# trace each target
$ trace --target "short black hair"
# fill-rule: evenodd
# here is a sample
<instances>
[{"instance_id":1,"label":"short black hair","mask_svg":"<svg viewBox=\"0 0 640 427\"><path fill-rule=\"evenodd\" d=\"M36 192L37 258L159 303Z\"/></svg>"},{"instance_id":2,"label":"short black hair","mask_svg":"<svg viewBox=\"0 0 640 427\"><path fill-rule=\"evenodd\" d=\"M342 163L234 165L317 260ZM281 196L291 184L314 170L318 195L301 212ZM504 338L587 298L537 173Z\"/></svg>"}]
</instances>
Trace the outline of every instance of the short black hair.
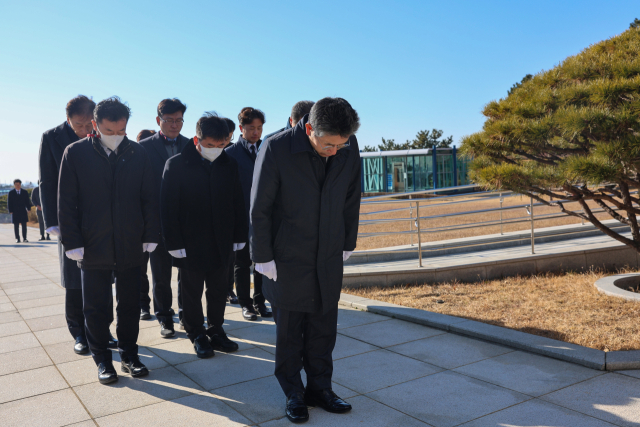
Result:
<instances>
[{"instance_id":1,"label":"short black hair","mask_svg":"<svg viewBox=\"0 0 640 427\"><path fill-rule=\"evenodd\" d=\"M22 181L19 179L14 179L13 183L15 184L16 183L21 183L22 185Z\"/></svg>"},{"instance_id":2,"label":"short black hair","mask_svg":"<svg viewBox=\"0 0 640 427\"><path fill-rule=\"evenodd\" d=\"M266 122L264 113L261 110L250 107L246 107L241 110L238 116L239 124L245 126L253 122L256 118L261 120L262 124Z\"/></svg>"},{"instance_id":3,"label":"short black hair","mask_svg":"<svg viewBox=\"0 0 640 427\"><path fill-rule=\"evenodd\" d=\"M184 116L187 106L178 99L176 97L172 99L163 99L159 104L157 108L157 113L158 117L163 117L164 114L172 114L178 112L182 112Z\"/></svg>"},{"instance_id":4,"label":"short black hair","mask_svg":"<svg viewBox=\"0 0 640 427\"><path fill-rule=\"evenodd\" d=\"M309 115L309 122L317 136L321 136L325 134L334 135L339 135L346 138L356 133L360 125L358 114L345 99L326 97L316 102L312 108Z\"/></svg>"},{"instance_id":5,"label":"short black hair","mask_svg":"<svg viewBox=\"0 0 640 427\"><path fill-rule=\"evenodd\" d=\"M220 117L214 112L206 112L198 121L196 125L196 136L201 140L209 137L217 141L226 140L228 137L230 132L225 119Z\"/></svg>"},{"instance_id":6,"label":"short black hair","mask_svg":"<svg viewBox=\"0 0 640 427\"><path fill-rule=\"evenodd\" d=\"M311 109L316 102L306 100L308 101L300 101L295 104L292 109L290 117L294 123L292 124L295 125L299 121L306 115L310 113Z\"/></svg>"},{"instance_id":7,"label":"short black hair","mask_svg":"<svg viewBox=\"0 0 640 427\"><path fill-rule=\"evenodd\" d=\"M229 129L229 133L234 132L236 127L234 121L228 118L224 118L224 119L226 122Z\"/></svg>"},{"instance_id":8,"label":"short black hair","mask_svg":"<svg viewBox=\"0 0 640 427\"><path fill-rule=\"evenodd\" d=\"M73 116L80 116L82 117L91 116L96 106L95 102L91 99L84 95L78 95L69 101L66 106L66 115L69 119Z\"/></svg>"},{"instance_id":9,"label":"short black hair","mask_svg":"<svg viewBox=\"0 0 640 427\"><path fill-rule=\"evenodd\" d=\"M131 109L116 96L114 96L98 102L93 112L94 119L96 123L101 123L105 119L112 122L116 122L124 119L129 120L131 113Z\"/></svg>"},{"instance_id":10,"label":"short black hair","mask_svg":"<svg viewBox=\"0 0 640 427\"><path fill-rule=\"evenodd\" d=\"M155 134L156 132L157 131L153 130L144 129L139 132L136 138L136 141L139 142L142 140L147 138Z\"/></svg>"}]
</instances>

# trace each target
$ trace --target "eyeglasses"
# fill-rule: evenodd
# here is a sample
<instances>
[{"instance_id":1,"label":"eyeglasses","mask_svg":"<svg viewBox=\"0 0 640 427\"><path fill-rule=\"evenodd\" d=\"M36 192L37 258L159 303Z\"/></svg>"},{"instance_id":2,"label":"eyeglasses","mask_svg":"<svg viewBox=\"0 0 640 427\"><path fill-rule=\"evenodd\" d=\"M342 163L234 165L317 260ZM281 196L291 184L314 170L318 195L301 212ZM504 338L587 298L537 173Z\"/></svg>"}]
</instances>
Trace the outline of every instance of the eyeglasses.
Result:
<instances>
[{"instance_id":1,"label":"eyeglasses","mask_svg":"<svg viewBox=\"0 0 640 427\"><path fill-rule=\"evenodd\" d=\"M331 145L323 146L320 148L324 151L329 151L333 149L339 150L350 146L350 144L348 141L347 143L339 145Z\"/></svg>"},{"instance_id":2,"label":"eyeglasses","mask_svg":"<svg viewBox=\"0 0 640 427\"><path fill-rule=\"evenodd\" d=\"M162 118L160 118L161 121L165 123L167 123L171 125L176 124L180 125L184 123L184 120L182 119L170 119L166 120Z\"/></svg>"}]
</instances>

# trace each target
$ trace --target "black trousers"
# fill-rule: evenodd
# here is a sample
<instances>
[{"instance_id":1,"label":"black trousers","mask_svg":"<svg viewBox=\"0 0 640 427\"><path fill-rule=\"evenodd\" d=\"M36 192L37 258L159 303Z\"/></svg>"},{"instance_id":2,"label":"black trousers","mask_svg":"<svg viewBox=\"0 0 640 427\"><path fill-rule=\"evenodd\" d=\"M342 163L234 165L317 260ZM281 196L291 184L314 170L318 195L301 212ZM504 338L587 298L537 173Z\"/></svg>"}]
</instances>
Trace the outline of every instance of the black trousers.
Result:
<instances>
[{"instance_id":1,"label":"black trousers","mask_svg":"<svg viewBox=\"0 0 640 427\"><path fill-rule=\"evenodd\" d=\"M235 252L232 252L230 258L229 263L228 274L227 272L228 293L233 292L235 279L234 278L234 272L235 256Z\"/></svg>"},{"instance_id":2,"label":"black trousers","mask_svg":"<svg viewBox=\"0 0 640 427\"><path fill-rule=\"evenodd\" d=\"M36 210L39 226L40 233L43 238L45 237L45 226L43 216L43 214L41 210Z\"/></svg>"},{"instance_id":3,"label":"black trousers","mask_svg":"<svg viewBox=\"0 0 640 427\"><path fill-rule=\"evenodd\" d=\"M172 258L165 247L163 242L160 242L154 251L149 254L152 274L153 292L153 303L155 315L159 322L167 324L173 324L173 319L170 312L172 304L171 276L172 272ZM148 294L148 284L147 286L147 296Z\"/></svg>"},{"instance_id":4,"label":"black trousers","mask_svg":"<svg viewBox=\"0 0 640 427\"><path fill-rule=\"evenodd\" d=\"M148 274L149 253L145 251L143 255L144 259L144 262L141 268L141 273L140 296L140 308L150 311L150 306L151 298L149 297L150 285Z\"/></svg>"},{"instance_id":5,"label":"black trousers","mask_svg":"<svg viewBox=\"0 0 640 427\"><path fill-rule=\"evenodd\" d=\"M185 331L192 342L201 334L206 333L210 335L217 333L223 328L227 294L227 265L205 273L181 268L181 281L183 308L182 315ZM203 327L204 320L202 301L202 295L206 283L205 297L208 329Z\"/></svg>"},{"instance_id":6,"label":"black trousers","mask_svg":"<svg viewBox=\"0 0 640 427\"><path fill-rule=\"evenodd\" d=\"M307 388L314 390L321 390L332 387L331 382L333 367L332 353L336 343L338 307L336 307L325 314L320 313L308 313L285 310L276 307L273 311L276 324L276 335L275 374L286 396L290 397L298 393L304 393L305 389L300 372L303 367L307 375Z\"/></svg>"},{"instance_id":7,"label":"black trousers","mask_svg":"<svg viewBox=\"0 0 640 427\"><path fill-rule=\"evenodd\" d=\"M265 298L262 292L262 275L254 270L254 290L253 299L251 296L250 269L253 263L250 257L249 246L247 243L243 249L235 252L235 262L234 269L236 290L240 305L243 306L249 306L255 304L261 304L265 303Z\"/></svg>"},{"instance_id":8,"label":"black trousers","mask_svg":"<svg viewBox=\"0 0 640 427\"><path fill-rule=\"evenodd\" d=\"M116 298L117 303L116 308L117 321L116 330L119 350L121 357L129 357L137 355L138 351L137 342L139 330L139 321L140 307L139 303L140 283L140 266L121 271L103 270L90 270L82 269L82 289L86 336L95 364L112 361L112 352L108 349L109 333L109 327L113 319L112 290L113 276L115 276Z\"/></svg>"},{"instance_id":9,"label":"black trousers","mask_svg":"<svg viewBox=\"0 0 640 427\"><path fill-rule=\"evenodd\" d=\"M23 240L27 239L27 222L19 224L18 223L14 223L14 231L16 240L20 240L19 229L19 225L23 226L22 227L22 232Z\"/></svg>"}]
</instances>

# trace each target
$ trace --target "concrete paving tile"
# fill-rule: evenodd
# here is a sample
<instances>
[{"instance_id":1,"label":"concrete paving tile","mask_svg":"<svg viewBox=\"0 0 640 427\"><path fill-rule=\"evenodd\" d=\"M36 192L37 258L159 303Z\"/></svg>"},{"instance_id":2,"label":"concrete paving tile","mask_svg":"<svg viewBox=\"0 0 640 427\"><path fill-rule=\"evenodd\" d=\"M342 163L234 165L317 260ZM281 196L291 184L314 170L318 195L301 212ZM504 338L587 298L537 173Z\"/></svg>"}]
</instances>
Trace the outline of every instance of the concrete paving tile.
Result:
<instances>
[{"instance_id":1,"label":"concrete paving tile","mask_svg":"<svg viewBox=\"0 0 640 427\"><path fill-rule=\"evenodd\" d=\"M21 301L15 301L14 304L17 309L24 309L43 306L61 304L65 303L65 298L64 294L59 296L47 297Z\"/></svg>"},{"instance_id":2,"label":"concrete paving tile","mask_svg":"<svg viewBox=\"0 0 640 427\"><path fill-rule=\"evenodd\" d=\"M591 427L612 427L612 424L585 415L541 400L534 399L483 417L462 425L459 427L483 427L506 426L568 426Z\"/></svg>"},{"instance_id":3,"label":"concrete paving tile","mask_svg":"<svg viewBox=\"0 0 640 427\"><path fill-rule=\"evenodd\" d=\"M539 396L585 380L603 374L603 371L599 371L562 361L519 351L516 351L458 368L453 371L532 396Z\"/></svg>"},{"instance_id":4,"label":"concrete paving tile","mask_svg":"<svg viewBox=\"0 0 640 427\"><path fill-rule=\"evenodd\" d=\"M378 350L334 361L333 381L360 393L366 393L396 384L401 383L442 371L441 368L385 350Z\"/></svg>"},{"instance_id":5,"label":"concrete paving tile","mask_svg":"<svg viewBox=\"0 0 640 427\"><path fill-rule=\"evenodd\" d=\"M41 279L44 281L46 280L47 283L32 286L15 288L5 289L5 293L13 300L14 300L13 296L21 294L34 294L38 297L43 297L42 292L56 290L60 290L61 288L47 279Z\"/></svg>"},{"instance_id":6,"label":"concrete paving tile","mask_svg":"<svg viewBox=\"0 0 640 427\"><path fill-rule=\"evenodd\" d=\"M9 302L7 303L0 303L0 313L5 312L16 311L16 307L11 303Z\"/></svg>"},{"instance_id":7,"label":"concrete paving tile","mask_svg":"<svg viewBox=\"0 0 640 427\"><path fill-rule=\"evenodd\" d=\"M211 390L272 375L274 371L274 356L258 348L253 348L244 351L226 354L216 352L215 357L177 365L176 368L207 390Z\"/></svg>"},{"instance_id":8,"label":"concrete paving tile","mask_svg":"<svg viewBox=\"0 0 640 427\"><path fill-rule=\"evenodd\" d=\"M0 376L14 373L48 366L53 364L51 360L47 355L43 348L38 347L18 351L0 354Z\"/></svg>"},{"instance_id":9,"label":"concrete paving tile","mask_svg":"<svg viewBox=\"0 0 640 427\"><path fill-rule=\"evenodd\" d=\"M259 316L257 321L250 321L243 319L241 311L237 311L230 314L225 314L225 320L223 326L226 333L230 331L247 327L266 324L267 325L274 325L273 320L265 319L264 320Z\"/></svg>"},{"instance_id":10,"label":"concrete paving tile","mask_svg":"<svg viewBox=\"0 0 640 427\"><path fill-rule=\"evenodd\" d=\"M199 360L195 353L193 345L189 339L180 339L178 340L172 340L171 342L150 347L148 349L172 365L176 365ZM239 344L239 352L254 347L253 345L244 342L231 335L228 335L229 339Z\"/></svg>"},{"instance_id":11,"label":"concrete paving tile","mask_svg":"<svg viewBox=\"0 0 640 427\"><path fill-rule=\"evenodd\" d=\"M45 276L34 271L32 274L27 272L8 275L3 274L2 278L0 278L0 283L4 290L14 288L28 286L32 286L36 284L40 284L45 282L38 282L41 280L48 280Z\"/></svg>"},{"instance_id":12,"label":"concrete paving tile","mask_svg":"<svg viewBox=\"0 0 640 427\"><path fill-rule=\"evenodd\" d=\"M0 324L10 323L18 321L23 320L19 313L16 311L12 311L14 312L8 312L0 313Z\"/></svg>"},{"instance_id":13,"label":"concrete paving tile","mask_svg":"<svg viewBox=\"0 0 640 427\"><path fill-rule=\"evenodd\" d=\"M11 301L8 296L7 296L3 293L4 294L0 295L0 303L4 304L5 303L10 303Z\"/></svg>"},{"instance_id":14,"label":"concrete paving tile","mask_svg":"<svg viewBox=\"0 0 640 427\"><path fill-rule=\"evenodd\" d=\"M25 320L30 319L41 317L45 317L54 315L65 314L65 303L61 304L58 304L41 307L37 307L19 310L21 315Z\"/></svg>"},{"instance_id":15,"label":"concrete paving tile","mask_svg":"<svg viewBox=\"0 0 640 427\"><path fill-rule=\"evenodd\" d=\"M336 360L372 351L379 350L379 347L347 337L338 333L336 340L336 345L332 355L334 360Z\"/></svg>"},{"instance_id":16,"label":"concrete paving tile","mask_svg":"<svg viewBox=\"0 0 640 427\"><path fill-rule=\"evenodd\" d=\"M57 328L49 329L36 332L33 333L43 346L67 342L71 343L71 342L75 341L71 335L67 326Z\"/></svg>"},{"instance_id":17,"label":"concrete paving tile","mask_svg":"<svg viewBox=\"0 0 640 427\"><path fill-rule=\"evenodd\" d=\"M640 379L640 370L626 370L624 371L620 371L616 372L617 374L626 375L631 377L638 378Z\"/></svg>"},{"instance_id":18,"label":"concrete paving tile","mask_svg":"<svg viewBox=\"0 0 640 427\"><path fill-rule=\"evenodd\" d=\"M45 350L54 363L57 364L65 363L78 360L91 359L91 354L79 355L74 352L73 347L74 342L67 341L56 344L44 346Z\"/></svg>"},{"instance_id":19,"label":"concrete paving tile","mask_svg":"<svg viewBox=\"0 0 640 427\"><path fill-rule=\"evenodd\" d=\"M352 411L345 414L332 414L318 408L310 409L309 416L309 420L304 426L340 427L351 427L367 425L373 425L383 427L409 426L407 427L427 426L422 422L377 402L365 396L358 396L349 400L353 407ZM285 427L291 425L290 421L285 417L265 423L260 423L261 427ZM281 415L284 411L284 407L281 407Z\"/></svg>"},{"instance_id":20,"label":"concrete paving tile","mask_svg":"<svg viewBox=\"0 0 640 427\"><path fill-rule=\"evenodd\" d=\"M25 320L33 332L64 327L67 327L67 323L65 315L54 315L52 316L42 317Z\"/></svg>"},{"instance_id":21,"label":"concrete paving tile","mask_svg":"<svg viewBox=\"0 0 640 427\"><path fill-rule=\"evenodd\" d=\"M97 423L102 427L130 427L160 426L164 425L171 426L187 425L191 427L212 427L242 426L250 424L249 420L219 400L206 393L202 393L179 398L175 400L159 403L96 419Z\"/></svg>"},{"instance_id":22,"label":"concrete paving tile","mask_svg":"<svg viewBox=\"0 0 640 427\"><path fill-rule=\"evenodd\" d=\"M53 427L66 426L70 424L77 425L76 423L85 420L90 420L90 416L83 407L71 390L67 389L28 398L12 402L6 403L0 406L0 417L3 427Z\"/></svg>"},{"instance_id":23,"label":"concrete paving tile","mask_svg":"<svg viewBox=\"0 0 640 427\"><path fill-rule=\"evenodd\" d=\"M541 399L612 423L616 425L625 427L638 426L640 422L640 380L628 376L612 373L608 373L541 397Z\"/></svg>"},{"instance_id":24,"label":"concrete paving tile","mask_svg":"<svg viewBox=\"0 0 640 427\"><path fill-rule=\"evenodd\" d=\"M391 351L448 369L452 369L461 366L514 351L510 348L453 334L448 333L391 347L386 348Z\"/></svg>"},{"instance_id":25,"label":"concrete paving tile","mask_svg":"<svg viewBox=\"0 0 640 427\"><path fill-rule=\"evenodd\" d=\"M527 400L528 396L471 378L450 371L446 371L437 374L418 379L374 392L366 395L376 400L436 427L451 427Z\"/></svg>"},{"instance_id":26,"label":"concrete paving tile","mask_svg":"<svg viewBox=\"0 0 640 427\"><path fill-rule=\"evenodd\" d=\"M340 330L341 334L381 347L387 347L437 335L444 334L444 331L396 319L348 328Z\"/></svg>"},{"instance_id":27,"label":"concrete paving tile","mask_svg":"<svg viewBox=\"0 0 640 427\"><path fill-rule=\"evenodd\" d=\"M31 332L27 324L23 321L19 321L15 322L5 323L0 327L0 337L27 333Z\"/></svg>"},{"instance_id":28,"label":"concrete paving tile","mask_svg":"<svg viewBox=\"0 0 640 427\"><path fill-rule=\"evenodd\" d=\"M161 402L165 400L171 400L203 391L198 385L172 367L168 367L153 371L148 377L137 378L121 375L117 382L105 386L97 382L73 388L92 416L97 418Z\"/></svg>"},{"instance_id":29,"label":"concrete paving tile","mask_svg":"<svg viewBox=\"0 0 640 427\"><path fill-rule=\"evenodd\" d=\"M62 364L57 364L58 369L67 381L72 387L97 382L97 368L95 363L91 357ZM150 375L154 374L153 370L161 369L168 366L167 362L157 356L145 348L139 347L139 356L142 363L151 371ZM118 352L114 351L112 355L113 359L113 363L119 376L130 376L121 372L120 363L121 360Z\"/></svg>"},{"instance_id":30,"label":"concrete paving tile","mask_svg":"<svg viewBox=\"0 0 640 427\"><path fill-rule=\"evenodd\" d=\"M163 338L160 334L160 327L154 328L149 327L149 328L140 329L137 342L139 346L151 346L160 345L178 340L179 339L188 339L183 331L179 329L176 324L175 332L177 332L173 338ZM112 333L115 333L115 321L111 326Z\"/></svg>"},{"instance_id":31,"label":"concrete paving tile","mask_svg":"<svg viewBox=\"0 0 640 427\"><path fill-rule=\"evenodd\" d=\"M18 301L24 301L32 299L37 299L47 297L60 296L64 296L66 292L63 288L56 286L55 288L51 288L51 287L47 290L43 290L31 292L21 293L9 295L9 297L14 303Z\"/></svg>"},{"instance_id":32,"label":"concrete paving tile","mask_svg":"<svg viewBox=\"0 0 640 427\"><path fill-rule=\"evenodd\" d=\"M377 322L390 320L389 317L354 309L347 309L341 307L338 312L338 330Z\"/></svg>"},{"instance_id":33,"label":"concrete paving tile","mask_svg":"<svg viewBox=\"0 0 640 427\"><path fill-rule=\"evenodd\" d=\"M76 423L65 426L66 427L95 427L96 425L93 420L88 420L78 423Z\"/></svg>"},{"instance_id":34,"label":"concrete paving tile","mask_svg":"<svg viewBox=\"0 0 640 427\"><path fill-rule=\"evenodd\" d=\"M275 324L262 323L251 327L232 330L233 335L247 343L271 348L275 350L276 336L276 329Z\"/></svg>"},{"instance_id":35,"label":"concrete paving tile","mask_svg":"<svg viewBox=\"0 0 640 427\"><path fill-rule=\"evenodd\" d=\"M1 338L0 339L0 354L4 353L13 352L29 348L40 347L40 344L36 338L32 333L24 333L26 334L13 335Z\"/></svg>"},{"instance_id":36,"label":"concrete paving tile","mask_svg":"<svg viewBox=\"0 0 640 427\"><path fill-rule=\"evenodd\" d=\"M18 372L6 375L0 377L0 403L3 403L41 394L63 389L68 388L68 386L55 367L49 366L27 371Z\"/></svg>"}]
</instances>

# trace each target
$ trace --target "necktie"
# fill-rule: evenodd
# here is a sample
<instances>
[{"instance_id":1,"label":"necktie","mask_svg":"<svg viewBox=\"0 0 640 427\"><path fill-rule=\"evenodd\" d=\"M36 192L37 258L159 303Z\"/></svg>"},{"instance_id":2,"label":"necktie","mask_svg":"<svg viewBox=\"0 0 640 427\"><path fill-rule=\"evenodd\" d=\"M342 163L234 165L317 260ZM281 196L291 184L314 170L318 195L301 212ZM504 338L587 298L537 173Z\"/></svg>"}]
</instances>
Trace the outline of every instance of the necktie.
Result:
<instances>
[{"instance_id":1,"label":"necktie","mask_svg":"<svg viewBox=\"0 0 640 427\"><path fill-rule=\"evenodd\" d=\"M115 153L113 152L111 152L109 156L109 160L111 167L112 173L115 174L117 161L117 157Z\"/></svg>"},{"instance_id":2,"label":"necktie","mask_svg":"<svg viewBox=\"0 0 640 427\"><path fill-rule=\"evenodd\" d=\"M250 154L253 161L255 161L257 156L256 153L255 149L255 145L250 145Z\"/></svg>"}]
</instances>

